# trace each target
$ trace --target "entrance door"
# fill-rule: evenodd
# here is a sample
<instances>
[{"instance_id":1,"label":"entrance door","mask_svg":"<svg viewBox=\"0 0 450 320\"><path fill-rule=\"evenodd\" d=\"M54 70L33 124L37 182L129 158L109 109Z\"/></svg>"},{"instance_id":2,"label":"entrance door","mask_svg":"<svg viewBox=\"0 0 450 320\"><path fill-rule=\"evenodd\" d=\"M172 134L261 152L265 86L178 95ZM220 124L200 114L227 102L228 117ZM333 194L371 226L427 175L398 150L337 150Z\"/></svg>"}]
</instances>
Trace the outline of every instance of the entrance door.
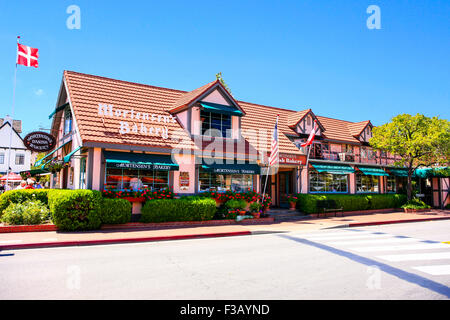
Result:
<instances>
[{"instance_id":1,"label":"entrance door","mask_svg":"<svg viewBox=\"0 0 450 320\"><path fill-rule=\"evenodd\" d=\"M282 171L280 172L279 173L279 206L285 208L289 207L289 204L287 198L288 195L293 192L293 186L292 171Z\"/></svg>"}]
</instances>

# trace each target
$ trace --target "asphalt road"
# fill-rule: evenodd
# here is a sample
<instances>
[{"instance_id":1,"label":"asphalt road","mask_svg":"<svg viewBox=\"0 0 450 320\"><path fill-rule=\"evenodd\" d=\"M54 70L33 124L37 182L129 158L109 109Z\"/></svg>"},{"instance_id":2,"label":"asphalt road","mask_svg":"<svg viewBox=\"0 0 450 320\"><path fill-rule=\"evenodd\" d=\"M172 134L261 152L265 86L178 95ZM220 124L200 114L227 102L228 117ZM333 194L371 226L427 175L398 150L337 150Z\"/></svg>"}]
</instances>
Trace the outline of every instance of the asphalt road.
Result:
<instances>
[{"instance_id":1,"label":"asphalt road","mask_svg":"<svg viewBox=\"0 0 450 320\"><path fill-rule=\"evenodd\" d=\"M310 233L280 233L235 237L128 244L0 251L0 299L227 299L450 299L450 244L442 243L450 240L450 221L437 221L356 228L323 230Z\"/></svg>"}]
</instances>

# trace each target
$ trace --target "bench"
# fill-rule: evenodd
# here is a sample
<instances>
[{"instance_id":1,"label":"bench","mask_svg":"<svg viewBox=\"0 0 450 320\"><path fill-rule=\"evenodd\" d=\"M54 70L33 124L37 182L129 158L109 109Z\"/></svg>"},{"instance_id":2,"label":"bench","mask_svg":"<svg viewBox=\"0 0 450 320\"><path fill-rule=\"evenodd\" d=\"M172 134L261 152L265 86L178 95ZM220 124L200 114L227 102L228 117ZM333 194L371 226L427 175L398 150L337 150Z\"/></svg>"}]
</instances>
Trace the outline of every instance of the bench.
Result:
<instances>
[{"instance_id":1,"label":"bench","mask_svg":"<svg viewBox=\"0 0 450 320\"><path fill-rule=\"evenodd\" d=\"M316 204L319 211L318 214L319 217L321 212L322 213L326 214L328 212L334 212L336 217L338 211L342 212L342 217L343 215L343 209L342 207L338 208L338 206L335 200L318 200Z\"/></svg>"}]
</instances>

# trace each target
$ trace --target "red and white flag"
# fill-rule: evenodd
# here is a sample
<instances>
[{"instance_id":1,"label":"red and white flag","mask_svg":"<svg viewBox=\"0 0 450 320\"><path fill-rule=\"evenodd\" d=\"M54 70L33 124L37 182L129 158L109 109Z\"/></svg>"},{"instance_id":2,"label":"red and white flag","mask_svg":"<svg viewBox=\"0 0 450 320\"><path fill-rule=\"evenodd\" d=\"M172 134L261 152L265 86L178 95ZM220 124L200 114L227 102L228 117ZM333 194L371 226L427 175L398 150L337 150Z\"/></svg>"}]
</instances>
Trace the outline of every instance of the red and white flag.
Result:
<instances>
[{"instance_id":1,"label":"red and white flag","mask_svg":"<svg viewBox=\"0 0 450 320\"><path fill-rule=\"evenodd\" d=\"M271 147L271 151L269 159L269 166L278 165L279 161L279 157L278 138L278 128L277 130L278 122L278 115L277 117L275 127L274 129L272 142Z\"/></svg>"},{"instance_id":2,"label":"red and white flag","mask_svg":"<svg viewBox=\"0 0 450 320\"><path fill-rule=\"evenodd\" d=\"M39 55L38 53L38 49L23 45L18 43L17 58L17 62L15 63L29 67L33 67L37 68L38 66L38 59Z\"/></svg>"},{"instance_id":3,"label":"red and white flag","mask_svg":"<svg viewBox=\"0 0 450 320\"><path fill-rule=\"evenodd\" d=\"M315 136L318 131L319 127L318 126L317 120L314 120L314 126L309 136L307 141L305 143L301 144L301 147L305 147L311 145L313 143Z\"/></svg>"}]
</instances>

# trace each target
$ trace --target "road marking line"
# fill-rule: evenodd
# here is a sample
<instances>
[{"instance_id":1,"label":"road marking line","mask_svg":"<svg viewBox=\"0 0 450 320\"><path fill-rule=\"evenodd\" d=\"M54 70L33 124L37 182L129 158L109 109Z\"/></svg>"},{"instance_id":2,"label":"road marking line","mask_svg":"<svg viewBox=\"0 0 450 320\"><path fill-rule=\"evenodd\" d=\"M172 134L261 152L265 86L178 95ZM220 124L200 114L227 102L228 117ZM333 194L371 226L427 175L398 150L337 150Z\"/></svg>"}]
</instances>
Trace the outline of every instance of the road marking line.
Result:
<instances>
[{"instance_id":1,"label":"road marking line","mask_svg":"<svg viewBox=\"0 0 450 320\"><path fill-rule=\"evenodd\" d=\"M450 244L450 241L446 241L448 242L441 242L445 244Z\"/></svg>"},{"instance_id":2,"label":"road marking line","mask_svg":"<svg viewBox=\"0 0 450 320\"><path fill-rule=\"evenodd\" d=\"M450 265L437 265L433 266L422 266L414 267L412 268L432 275L450 275Z\"/></svg>"},{"instance_id":3,"label":"road marking line","mask_svg":"<svg viewBox=\"0 0 450 320\"><path fill-rule=\"evenodd\" d=\"M431 253L409 254L388 255L378 256L376 257L384 260L397 262L402 261L426 260L428 260L450 259L450 252L440 252L436 253Z\"/></svg>"},{"instance_id":4,"label":"road marking line","mask_svg":"<svg viewBox=\"0 0 450 320\"><path fill-rule=\"evenodd\" d=\"M351 245L372 244L390 243L401 242L420 242L424 240L412 238L400 238L394 237L396 238L390 238L384 239L384 238L368 240L346 241L338 241L331 243L334 245L338 245L342 246Z\"/></svg>"},{"instance_id":5,"label":"road marking line","mask_svg":"<svg viewBox=\"0 0 450 320\"><path fill-rule=\"evenodd\" d=\"M346 235L340 236L324 237L326 236L320 237L304 237L308 240L317 241L325 241L344 240L356 239L369 238L381 238L392 237L395 235L387 234L364 234L358 235L360 234L357 234L353 235Z\"/></svg>"},{"instance_id":6,"label":"road marking line","mask_svg":"<svg viewBox=\"0 0 450 320\"><path fill-rule=\"evenodd\" d=\"M20 243L24 241L22 240L2 240L1 242L0 240L0 244L5 244L16 243Z\"/></svg>"},{"instance_id":7,"label":"road marking line","mask_svg":"<svg viewBox=\"0 0 450 320\"><path fill-rule=\"evenodd\" d=\"M371 231L341 231L339 232L327 232L329 233L324 232L304 233L298 233L294 235L299 236L310 238L320 237L333 236L352 235L372 234L374 233Z\"/></svg>"},{"instance_id":8,"label":"road marking line","mask_svg":"<svg viewBox=\"0 0 450 320\"><path fill-rule=\"evenodd\" d=\"M400 245L378 246L362 247L348 248L351 250L361 252L387 251L413 250L417 250L438 249L450 249L450 246L440 243L420 243L416 244Z\"/></svg>"}]
</instances>

